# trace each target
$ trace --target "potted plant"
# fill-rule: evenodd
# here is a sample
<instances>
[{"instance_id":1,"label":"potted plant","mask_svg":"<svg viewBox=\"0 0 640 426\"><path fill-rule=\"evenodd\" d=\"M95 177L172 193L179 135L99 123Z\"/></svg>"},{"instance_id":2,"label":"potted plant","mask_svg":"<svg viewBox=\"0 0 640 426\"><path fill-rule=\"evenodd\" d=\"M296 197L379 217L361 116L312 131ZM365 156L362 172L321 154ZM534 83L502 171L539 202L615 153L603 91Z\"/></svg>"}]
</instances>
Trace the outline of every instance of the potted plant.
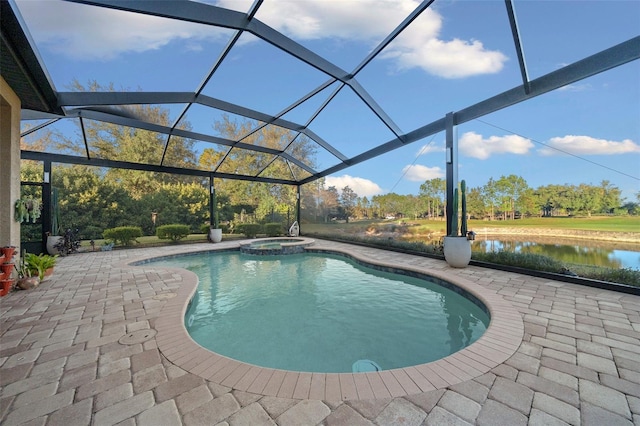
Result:
<instances>
[{"instance_id":1,"label":"potted plant","mask_svg":"<svg viewBox=\"0 0 640 426\"><path fill-rule=\"evenodd\" d=\"M37 255L33 253L25 253L24 256L25 267L29 270L31 276L35 276L37 274L41 282L43 281L52 274L57 259L57 255L53 256L48 255L44 254Z\"/></svg>"},{"instance_id":2,"label":"potted plant","mask_svg":"<svg viewBox=\"0 0 640 426\"><path fill-rule=\"evenodd\" d=\"M219 218L217 206L217 197L214 190L212 199L213 209L213 222L210 228L208 238L210 242L214 243L218 243L222 241L222 230L219 226Z\"/></svg>"},{"instance_id":3,"label":"potted plant","mask_svg":"<svg viewBox=\"0 0 640 426\"><path fill-rule=\"evenodd\" d=\"M35 223L37 219L41 216L41 208L40 201L31 197L17 199L15 206L15 220L21 223L30 222Z\"/></svg>"},{"instance_id":4,"label":"potted plant","mask_svg":"<svg viewBox=\"0 0 640 426\"><path fill-rule=\"evenodd\" d=\"M58 192L57 188L53 188L51 195L51 232L46 232L47 238L46 246L47 250L50 255L55 255L60 253L56 247L64 237L60 235L61 229L59 225L59 215Z\"/></svg>"},{"instance_id":5,"label":"potted plant","mask_svg":"<svg viewBox=\"0 0 640 426\"><path fill-rule=\"evenodd\" d=\"M27 265L25 258L26 258L26 250L21 257L19 266L16 268L18 272L18 278L16 282L16 286L22 290L26 290L37 287L40 283L40 279L39 275L32 275L31 271Z\"/></svg>"},{"instance_id":6,"label":"potted plant","mask_svg":"<svg viewBox=\"0 0 640 426\"><path fill-rule=\"evenodd\" d=\"M466 267L469 263L471 259L471 240L473 240L473 232L469 232L467 226L466 195L466 182L462 179L460 187L462 206L462 213L460 231L458 235L458 188L454 189L452 225L450 235L444 237L444 254L446 262L452 267L461 268Z\"/></svg>"},{"instance_id":7,"label":"potted plant","mask_svg":"<svg viewBox=\"0 0 640 426\"><path fill-rule=\"evenodd\" d=\"M58 251L59 255L64 256L77 252L80 246L80 242L79 233L78 229L73 230L70 228L65 231L65 232L58 242L53 247Z\"/></svg>"}]
</instances>

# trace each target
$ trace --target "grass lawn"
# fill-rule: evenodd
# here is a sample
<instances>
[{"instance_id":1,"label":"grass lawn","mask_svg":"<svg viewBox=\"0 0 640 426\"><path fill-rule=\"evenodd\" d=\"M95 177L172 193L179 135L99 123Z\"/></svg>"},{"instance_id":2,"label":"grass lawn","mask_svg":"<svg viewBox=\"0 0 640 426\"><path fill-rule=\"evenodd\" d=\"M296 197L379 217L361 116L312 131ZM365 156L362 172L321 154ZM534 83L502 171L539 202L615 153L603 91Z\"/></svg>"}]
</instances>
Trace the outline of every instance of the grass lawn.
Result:
<instances>
[{"instance_id":1,"label":"grass lawn","mask_svg":"<svg viewBox=\"0 0 640 426\"><path fill-rule=\"evenodd\" d=\"M512 220L496 220L492 221L476 220L469 220L469 229L478 229L487 227L494 228L527 228L550 229L567 229L593 231L626 232L640 233L640 217L633 217L629 216L621 217L595 216L591 217L571 217L531 218ZM432 220L420 219L416 220L404 219L402 220L365 220L348 223L309 224L303 223L301 227L304 233L324 232L353 233L361 232L372 226L380 227L385 226L389 227L403 223L410 225L409 231L413 233L421 233L426 231L439 232L445 232L446 224L445 220Z\"/></svg>"},{"instance_id":2,"label":"grass lawn","mask_svg":"<svg viewBox=\"0 0 640 426\"><path fill-rule=\"evenodd\" d=\"M502 221L481 221L471 220L468 227L510 227L533 228L558 229L570 229L594 231L629 232L636 232L640 233L640 217L634 216L595 216L591 217L562 217L540 218L531 218Z\"/></svg>"}]
</instances>

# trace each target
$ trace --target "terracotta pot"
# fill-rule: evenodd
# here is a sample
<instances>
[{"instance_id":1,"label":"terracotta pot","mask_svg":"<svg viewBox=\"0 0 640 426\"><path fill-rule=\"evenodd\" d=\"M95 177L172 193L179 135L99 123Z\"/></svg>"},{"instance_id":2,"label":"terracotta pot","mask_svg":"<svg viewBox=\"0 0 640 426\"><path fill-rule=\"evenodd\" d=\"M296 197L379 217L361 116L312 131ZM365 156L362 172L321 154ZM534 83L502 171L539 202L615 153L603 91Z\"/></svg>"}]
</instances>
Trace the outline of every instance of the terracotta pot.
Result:
<instances>
[{"instance_id":1,"label":"terracotta pot","mask_svg":"<svg viewBox=\"0 0 640 426\"><path fill-rule=\"evenodd\" d=\"M7 279L9 279L10 275L6 273L2 270L0 270L0 281Z\"/></svg>"},{"instance_id":2,"label":"terracotta pot","mask_svg":"<svg viewBox=\"0 0 640 426\"><path fill-rule=\"evenodd\" d=\"M16 247L12 246L8 246L0 248L0 251L4 254L5 258L5 261L10 261L13 256L15 252Z\"/></svg>"},{"instance_id":3,"label":"terracotta pot","mask_svg":"<svg viewBox=\"0 0 640 426\"><path fill-rule=\"evenodd\" d=\"M5 295L8 294L12 287L15 280L11 279L2 279L4 280L0 280L0 297Z\"/></svg>"},{"instance_id":4,"label":"terracotta pot","mask_svg":"<svg viewBox=\"0 0 640 426\"><path fill-rule=\"evenodd\" d=\"M51 268L46 269L41 280L40 281L41 283L49 279L52 274L53 274L54 269L53 267Z\"/></svg>"},{"instance_id":5,"label":"terracotta pot","mask_svg":"<svg viewBox=\"0 0 640 426\"><path fill-rule=\"evenodd\" d=\"M1 270L6 274L11 274L14 268L14 264L9 262L5 262L5 263L0 264L0 270Z\"/></svg>"}]
</instances>

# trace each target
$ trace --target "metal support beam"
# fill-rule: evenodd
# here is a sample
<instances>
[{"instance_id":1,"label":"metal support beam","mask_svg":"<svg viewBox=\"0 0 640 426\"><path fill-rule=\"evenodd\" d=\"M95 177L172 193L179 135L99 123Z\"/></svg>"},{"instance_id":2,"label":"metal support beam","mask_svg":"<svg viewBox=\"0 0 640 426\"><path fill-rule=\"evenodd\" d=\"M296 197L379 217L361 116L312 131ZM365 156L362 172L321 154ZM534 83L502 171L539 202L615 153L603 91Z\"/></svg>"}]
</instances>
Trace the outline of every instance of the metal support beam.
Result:
<instances>
[{"instance_id":1,"label":"metal support beam","mask_svg":"<svg viewBox=\"0 0 640 426\"><path fill-rule=\"evenodd\" d=\"M530 93L529 79L524 56L524 52L519 32L514 6L512 0L505 0L508 15L512 34L517 55L523 83L524 90L526 94Z\"/></svg>"},{"instance_id":2,"label":"metal support beam","mask_svg":"<svg viewBox=\"0 0 640 426\"><path fill-rule=\"evenodd\" d=\"M48 160L43 161L44 169L42 190L42 253L46 253L47 233L52 231L52 163Z\"/></svg>"},{"instance_id":3,"label":"metal support beam","mask_svg":"<svg viewBox=\"0 0 640 426\"><path fill-rule=\"evenodd\" d=\"M296 219L298 222L298 229L300 229L300 201L302 198L302 193L301 191L302 185L298 185L297 187L296 198Z\"/></svg>"},{"instance_id":4,"label":"metal support beam","mask_svg":"<svg viewBox=\"0 0 640 426\"><path fill-rule=\"evenodd\" d=\"M217 206L215 206L215 193L214 178L210 173L209 178L209 203L210 225L211 229L214 225L215 210Z\"/></svg>"},{"instance_id":5,"label":"metal support beam","mask_svg":"<svg viewBox=\"0 0 640 426\"><path fill-rule=\"evenodd\" d=\"M454 114L451 112L445 116L446 130L445 146L446 166L446 209L447 235L452 235L452 232L458 232L452 229L452 221L453 215L458 213L453 211L453 204L454 190L458 184L458 144L454 119Z\"/></svg>"},{"instance_id":6,"label":"metal support beam","mask_svg":"<svg viewBox=\"0 0 640 426\"><path fill-rule=\"evenodd\" d=\"M53 162L67 164L76 164L99 167L115 168L181 175L207 177L211 174L215 178L260 182L275 184L293 185L297 185L298 182L282 179L250 176L228 173L212 172L203 170L135 163L122 161L93 158L90 160L85 157L23 150L20 153L22 159L41 161L49 160Z\"/></svg>"}]
</instances>

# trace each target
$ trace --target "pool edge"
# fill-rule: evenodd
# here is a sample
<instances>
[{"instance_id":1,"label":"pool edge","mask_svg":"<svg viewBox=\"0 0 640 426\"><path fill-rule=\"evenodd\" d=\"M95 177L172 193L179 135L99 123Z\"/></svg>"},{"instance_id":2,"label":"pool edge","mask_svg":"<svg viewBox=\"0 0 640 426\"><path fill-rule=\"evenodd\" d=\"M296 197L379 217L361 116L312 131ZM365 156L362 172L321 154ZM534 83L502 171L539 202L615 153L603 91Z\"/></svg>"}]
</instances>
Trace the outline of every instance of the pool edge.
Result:
<instances>
[{"instance_id":1,"label":"pool edge","mask_svg":"<svg viewBox=\"0 0 640 426\"><path fill-rule=\"evenodd\" d=\"M168 300L161 310L155 325L157 332L156 340L159 351L173 364L208 381L233 389L268 396L297 399L313 399L330 401L375 399L410 395L448 387L480 376L501 364L514 354L520 345L524 336L524 325L522 317L514 307L499 294L463 278L414 264L410 265L375 259L357 251L357 246L339 247L323 247L321 241L316 241L316 245L308 251L328 251L353 257L364 263L427 274L456 285L480 300L489 310L491 321L486 331L476 342L453 354L429 363L378 372L358 373L319 373L297 372L260 367L235 360L206 349L195 342L189 335L184 324L184 316L197 287L197 277L187 270L167 267L183 277L183 281L177 291L177 296ZM234 250L238 247L226 246L208 249L200 249L183 254L211 251ZM127 262L128 266L146 266L151 257Z\"/></svg>"}]
</instances>

